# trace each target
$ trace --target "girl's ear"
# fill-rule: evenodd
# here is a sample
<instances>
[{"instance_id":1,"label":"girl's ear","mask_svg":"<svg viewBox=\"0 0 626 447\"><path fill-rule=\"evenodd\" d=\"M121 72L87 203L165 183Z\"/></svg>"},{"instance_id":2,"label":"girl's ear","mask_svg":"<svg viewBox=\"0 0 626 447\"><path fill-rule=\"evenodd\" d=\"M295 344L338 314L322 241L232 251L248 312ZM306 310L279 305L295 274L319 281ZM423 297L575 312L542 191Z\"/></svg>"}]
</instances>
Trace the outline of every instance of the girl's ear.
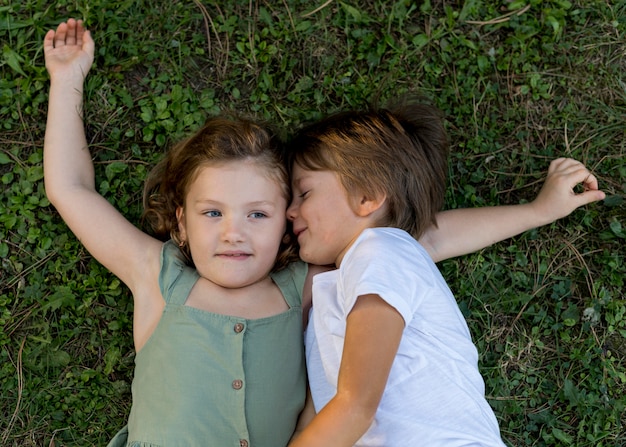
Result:
<instances>
[{"instance_id":1,"label":"girl's ear","mask_svg":"<svg viewBox=\"0 0 626 447\"><path fill-rule=\"evenodd\" d=\"M356 205L356 214L361 217L368 217L382 208L386 201L386 194L380 193L373 197L370 197L363 195L358 199L358 203Z\"/></svg>"},{"instance_id":2,"label":"girl's ear","mask_svg":"<svg viewBox=\"0 0 626 447\"><path fill-rule=\"evenodd\" d=\"M181 241L186 241L187 237L186 236L185 223L184 212L183 207L178 207L176 210L176 216L178 223L178 228Z\"/></svg>"}]
</instances>

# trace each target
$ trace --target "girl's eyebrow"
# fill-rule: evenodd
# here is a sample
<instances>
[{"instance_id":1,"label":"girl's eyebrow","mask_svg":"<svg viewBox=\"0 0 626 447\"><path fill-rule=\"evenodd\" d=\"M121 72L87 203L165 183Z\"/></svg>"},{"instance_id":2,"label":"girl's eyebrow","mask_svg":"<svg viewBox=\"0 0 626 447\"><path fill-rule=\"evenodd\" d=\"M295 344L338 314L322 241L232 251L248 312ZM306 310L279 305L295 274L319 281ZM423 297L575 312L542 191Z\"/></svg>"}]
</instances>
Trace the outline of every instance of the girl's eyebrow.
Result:
<instances>
[{"instance_id":1,"label":"girl's eyebrow","mask_svg":"<svg viewBox=\"0 0 626 447\"><path fill-rule=\"evenodd\" d=\"M245 205L254 207L257 206L270 206L275 207L277 206L275 202L270 200L255 200L250 202L246 202ZM205 205L209 205L222 206L226 204L223 202L211 199L206 199L200 198L193 201L194 204Z\"/></svg>"},{"instance_id":2,"label":"girl's eyebrow","mask_svg":"<svg viewBox=\"0 0 626 447\"><path fill-rule=\"evenodd\" d=\"M247 205L252 206L270 206L275 207L276 205L276 203L272 201L266 200L261 200L259 201L255 201L247 203Z\"/></svg>"},{"instance_id":3,"label":"girl's eyebrow","mask_svg":"<svg viewBox=\"0 0 626 447\"><path fill-rule=\"evenodd\" d=\"M213 205L223 205L223 203L222 202L211 199L205 198L198 198L193 201L194 204Z\"/></svg>"}]
</instances>

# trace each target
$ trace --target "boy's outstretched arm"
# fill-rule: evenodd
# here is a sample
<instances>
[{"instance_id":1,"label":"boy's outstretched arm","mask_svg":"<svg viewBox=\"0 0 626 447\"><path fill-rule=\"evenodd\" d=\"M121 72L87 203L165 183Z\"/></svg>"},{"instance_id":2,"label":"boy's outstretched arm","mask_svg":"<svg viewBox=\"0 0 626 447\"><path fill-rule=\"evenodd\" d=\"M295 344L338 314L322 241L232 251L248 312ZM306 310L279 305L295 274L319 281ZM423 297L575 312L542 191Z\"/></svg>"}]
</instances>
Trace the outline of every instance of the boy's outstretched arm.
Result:
<instances>
[{"instance_id":1,"label":"boy's outstretched arm","mask_svg":"<svg viewBox=\"0 0 626 447\"><path fill-rule=\"evenodd\" d=\"M419 240L435 262L473 252L536 227L548 224L568 215L579 207L592 202L604 199L605 194L598 189L598 180L581 162L568 158L560 158L551 162L545 183L536 199L532 202L518 205L471 208L443 211L437 215L438 227L431 226ZM580 183L583 187L583 192L576 193L574 189Z\"/></svg>"}]
</instances>

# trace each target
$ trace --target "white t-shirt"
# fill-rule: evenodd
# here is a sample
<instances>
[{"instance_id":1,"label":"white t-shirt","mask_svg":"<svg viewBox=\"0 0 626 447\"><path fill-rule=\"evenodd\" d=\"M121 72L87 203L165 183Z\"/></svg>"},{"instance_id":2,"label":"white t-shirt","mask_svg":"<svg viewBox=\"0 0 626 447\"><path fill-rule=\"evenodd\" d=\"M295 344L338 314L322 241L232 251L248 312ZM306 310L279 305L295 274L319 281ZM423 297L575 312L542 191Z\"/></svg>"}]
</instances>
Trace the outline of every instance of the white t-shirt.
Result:
<instances>
[{"instance_id":1,"label":"white t-shirt","mask_svg":"<svg viewBox=\"0 0 626 447\"><path fill-rule=\"evenodd\" d=\"M306 335L307 368L315 409L319 412L335 394L346 326L346 320L358 297L367 294L377 294L399 312L405 320L405 328L374 423L356 446L425 446L429 447L484 446L503 446L495 416L484 396L484 383L477 366L478 355L464 318L449 288L426 251L407 232L392 228L365 229L345 255L339 269L316 275L313 280L313 305Z\"/></svg>"}]
</instances>

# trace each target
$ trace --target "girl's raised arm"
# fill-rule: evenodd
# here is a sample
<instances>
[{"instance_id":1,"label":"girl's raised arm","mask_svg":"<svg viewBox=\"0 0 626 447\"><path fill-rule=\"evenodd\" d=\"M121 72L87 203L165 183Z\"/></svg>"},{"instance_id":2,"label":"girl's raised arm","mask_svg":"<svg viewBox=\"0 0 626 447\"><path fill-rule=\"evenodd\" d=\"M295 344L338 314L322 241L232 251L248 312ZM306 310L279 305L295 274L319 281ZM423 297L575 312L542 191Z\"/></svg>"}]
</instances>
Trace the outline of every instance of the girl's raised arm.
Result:
<instances>
[{"instance_id":1,"label":"girl's raised arm","mask_svg":"<svg viewBox=\"0 0 626 447\"><path fill-rule=\"evenodd\" d=\"M123 217L115 208L96 191L93 165L86 141L82 116L83 84L94 58L94 41L81 22L70 18L66 23L61 23L56 30L49 31L44 38L44 51L46 66L51 80L47 124L44 145L44 179L47 196L70 228L94 257L117 276L133 290L146 282L147 278L158 275L159 252L161 243L140 231Z\"/></svg>"},{"instance_id":2,"label":"girl's raised arm","mask_svg":"<svg viewBox=\"0 0 626 447\"><path fill-rule=\"evenodd\" d=\"M568 215L580 206L603 199L606 195L599 190L596 177L580 162L567 158L560 158L551 162L545 183L536 199L529 203L517 205L458 209L445 211L437 215L438 227L431 226L419 240L435 262L473 252L536 227L548 224ZM584 192L576 193L574 189L579 184L583 184Z\"/></svg>"}]
</instances>

